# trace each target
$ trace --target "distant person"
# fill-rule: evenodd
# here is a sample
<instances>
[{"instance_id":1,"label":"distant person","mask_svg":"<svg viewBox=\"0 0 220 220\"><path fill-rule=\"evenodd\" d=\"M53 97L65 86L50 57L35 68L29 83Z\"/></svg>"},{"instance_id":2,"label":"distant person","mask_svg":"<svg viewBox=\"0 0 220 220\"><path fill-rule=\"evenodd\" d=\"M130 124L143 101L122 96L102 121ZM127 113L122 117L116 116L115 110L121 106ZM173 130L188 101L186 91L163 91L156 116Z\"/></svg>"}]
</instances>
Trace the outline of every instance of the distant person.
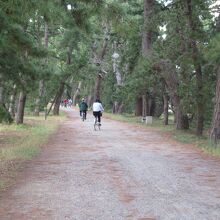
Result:
<instances>
[{"instance_id":1,"label":"distant person","mask_svg":"<svg viewBox=\"0 0 220 220\"><path fill-rule=\"evenodd\" d=\"M99 99L95 99L97 100L93 103L93 114L95 118L98 117L99 126L100 124L101 126L101 119L102 113L104 110L103 106L102 105L100 100Z\"/></svg>"},{"instance_id":2,"label":"distant person","mask_svg":"<svg viewBox=\"0 0 220 220\"><path fill-rule=\"evenodd\" d=\"M64 107L67 107L68 101L66 98L64 101Z\"/></svg>"},{"instance_id":3,"label":"distant person","mask_svg":"<svg viewBox=\"0 0 220 220\"><path fill-rule=\"evenodd\" d=\"M79 105L80 113L81 118L82 116L83 111L85 115L85 120L87 115L88 106L84 98L82 98L82 101Z\"/></svg>"},{"instance_id":4,"label":"distant person","mask_svg":"<svg viewBox=\"0 0 220 220\"><path fill-rule=\"evenodd\" d=\"M68 99L68 107L72 107L72 99Z\"/></svg>"}]
</instances>

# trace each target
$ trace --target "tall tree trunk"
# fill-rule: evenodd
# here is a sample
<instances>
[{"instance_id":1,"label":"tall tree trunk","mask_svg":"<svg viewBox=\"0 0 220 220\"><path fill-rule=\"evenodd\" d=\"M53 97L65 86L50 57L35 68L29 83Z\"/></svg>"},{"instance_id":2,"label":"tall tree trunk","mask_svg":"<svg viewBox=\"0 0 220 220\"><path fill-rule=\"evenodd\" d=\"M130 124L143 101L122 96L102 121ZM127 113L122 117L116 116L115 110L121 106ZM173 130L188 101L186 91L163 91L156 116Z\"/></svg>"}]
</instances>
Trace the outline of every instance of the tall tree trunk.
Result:
<instances>
[{"instance_id":1,"label":"tall tree trunk","mask_svg":"<svg viewBox=\"0 0 220 220\"><path fill-rule=\"evenodd\" d=\"M185 130L189 129L189 122L188 117L185 113L184 115L180 104L180 97L178 95L174 95L173 99L174 109L175 107L176 125L176 129L180 130L184 129Z\"/></svg>"},{"instance_id":2,"label":"tall tree trunk","mask_svg":"<svg viewBox=\"0 0 220 220\"><path fill-rule=\"evenodd\" d=\"M104 35L104 40L103 44L102 49L99 55L96 54L95 50L93 51L95 59L95 61L94 61L97 66L100 66L100 68L97 74L96 81L95 80L94 95L94 100L96 99L100 99L101 89L101 84L103 77L104 79L104 75L105 71L102 68L103 61L106 54L109 40L109 31L106 27ZM106 26L107 27L107 23Z\"/></svg>"},{"instance_id":3,"label":"tall tree trunk","mask_svg":"<svg viewBox=\"0 0 220 220\"><path fill-rule=\"evenodd\" d=\"M177 75L175 71L175 67L167 60L161 60L160 63L160 72L166 83L167 88L171 96L173 105L174 105L175 116L176 124L176 129L188 129L189 127L189 123L188 118L186 114L184 114L181 104L181 99L178 93L179 79L178 81Z\"/></svg>"},{"instance_id":4,"label":"tall tree trunk","mask_svg":"<svg viewBox=\"0 0 220 220\"><path fill-rule=\"evenodd\" d=\"M100 100L101 99L100 92L101 94L101 89L102 75L100 74L98 74L96 78L95 86L94 93L94 98L95 100L98 99Z\"/></svg>"},{"instance_id":5,"label":"tall tree trunk","mask_svg":"<svg viewBox=\"0 0 220 220\"><path fill-rule=\"evenodd\" d=\"M113 114L117 114L117 112L119 104L117 101L114 101L112 111Z\"/></svg>"},{"instance_id":6,"label":"tall tree trunk","mask_svg":"<svg viewBox=\"0 0 220 220\"><path fill-rule=\"evenodd\" d=\"M113 71L115 75L116 81L116 92L120 90L123 84L122 79L122 75L118 64L119 54L116 52L118 48L117 47L117 42L115 41L113 45L114 48L114 52L112 56L113 60ZM122 107L123 105L123 103L119 101L114 101L113 108L113 113L116 114L120 114L118 113L122 111L121 105Z\"/></svg>"},{"instance_id":7,"label":"tall tree trunk","mask_svg":"<svg viewBox=\"0 0 220 220\"><path fill-rule=\"evenodd\" d=\"M148 103L149 108L148 113L149 111L148 115L151 116L159 117L157 116L161 110L159 108L159 104L157 107L155 99L156 95L157 94L153 94L152 97L149 97L148 100L149 105ZM163 111L159 114L161 115Z\"/></svg>"},{"instance_id":8,"label":"tall tree trunk","mask_svg":"<svg viewBox=\"0 0 220 220\"><path fill-rule=\"evenodd\" d=\"M65 83L68 79L71 76L68 74L66 74L62 79L59 86L58 90L55 97L56 97L54 104L53 115L59 115L59 110L61 101L64 91L65 87ZM68 47L67 55L67 59L66 61L67 65L70 65L72 61L71 60L72 53L73 47L71 46Z\"/></svg>"},{"instance_id":9,"label":"tall tree trunk","mask_svg":"<svg viewBox=\"0 0 220 220\"><path fill-rule=\"evenodd\" d=\"M0 105L3 106L4 104L4 88L2 84L1 83L0 81ZM0 80L1 80L1 79L0 78Z\"/></svg>"},{"instance_id":10,"label":"tall tree trunk","mask_svg":"<svg viewBox=\"0 0 220 220\"><path fill-rule=\"evenodd\" d=\"M0 118L0 122L1 124L4 120L4 117L3 112L5 112L4 99L4 90L1 77L1 73L0 75L0 114L1 112Z\"/></svg>"},{"instance_id":11,"label":"tall tree trunk","mask_svg":"<svg viewBox=\"0 0 220 220\"><path fill-rule=\"evenodd\" d=\"M39 83L39 89L38 98L36 99L35 106L34 114L35 116L39 116L40 110L42 106L42 100L45 95L45 91L46 89L45 84L45 80L43 79L41 79ZM49 39L49 32L48 25L47 21L45 21L44 38L44 46L47 50L48 47ZM47 64L47 60L45 60L46 65Z\"/></svg>"},{"instance_id":12,"label":"tall tree trunk","mask_svg":"<svg viewBox=\"0 0 220 220\"><path fill-rule=\"evenodd\" d=\"M15 117L15 105L16 91L16 85L14 85L13 88L12 93L10 97L9 112L12 118L14 119Z\"/></svg>"},{"instance_id":13,"label":"tall tree trunk","mask_svg":"<svg viewBox=\"0 0 220 220\"><path fill-rule=\"evenodd\" d=\"M138 96L140 97L136 99L135 111L135 115L138 116L142 116L142 97Z\"/></svg>"},{"instance_id":14,"label":"tall tree trunk","mask_svg":"<svg viewBox=\"0 0 220 220\"><path fill-rule=\"evenodd\" d=\"M115 41L113 45L114 49L114 52L112 56L113 60L113 73L115 74L116 82L118 86L122 86L123 82L122 81L122 75L120 71L118 63L119 55L117 52L118 47L117 46L117 42Z\"/></svg>"},{"instance_id":15,"label":"tall tree trunk","mask_svg":"<svg viewBox=\"0 0 220 220\"><path fill-rule=\"evenodd\" d=\"M179 129L177 130L183 129L182 124L183 124L181 118L182 120L182 112L180 104L180 97L177 95L175 93L172 97L174 108L175 112L176 128L177 129Z\"/></svg>"},{"instance_id":16,"label":"tall tree trunk","mask_svg":"<svg viewBox=\"0 0 220 220\"><path fill-rule=\"evenodd\" d=\"M81 88L82 84L82 83L83 82L79 81L77 88L73 96L73 105L76 106L77 100L80 93Z\"/></svg>"},{"instance_id":17,"label":"tall tree trunk","mask_svg":"<svg viewBox=\"0 0 220 220\"><path fill-rule=\"evenodd\" d=\"M10 113L9 113L7 108L6 107L4 97L5 97L4 94L4 83L3 76L0 72L0 113L1 111L0 123L4 121L8 123L10 123L14 120L11 117Z\"/></svg>"},{"instance_id":18,"label":"tall tree trunk","mask_svg":"<svg viewBox=\"0 0 220 220\"><path fill-rule=\"evenodd\" d=\"M211 130L210 135L211 138L215 138L220 139L220 64L218 68L217 79L216 90L215 99L215 103L213 115Z\"/></svg>"},{"instance_id":19,"label":"tall tree trunk","mask_svg":"<svg viewBox=\"0 0 220 220\"><path fill-rule=\"evenodd\" d=\"M201 62L199 56L199 52L197 44L197 40L195 39L196 33L196 23L194 22L193 11L193 5L192 0L186 0L187 14L188 21L191 33L190 34L190 42L192 50L192 59L194 64L196 80L197 92L196 90L197 112L197 131L196 129L197 136L201 136L203 132L204 122L204 103L203 86L203 78L202 73Z\"/></svg>"},{"instance_id":20,"label":"tall tree trunk","mask_svg":"<svg viewBox=\"0 0 220 220\"><path fill-rule=\"evenodd\" d=\"M152 19L153 12L154 6L154 1L156 0L144 0L144 24L142 34L142 57L149 59L151 59L150 58L152 54L152 39L153 27L151 23ZM146 117L146 115L150 115L149 97L146 97L146 91L148 90L143 90L142 97L142 111L145 111L140 114L144 117ZM138 101L139 97L137 97L137 99L136 103L140 102Z\"/></svg>"},{"instance_id":21,"label":"tall tree trunk","mask_svg":"<svg viewBox=\"0 0 220 220\"><path fill-rule=\"evenodd\" d=\"M89 94L87 100L88 107L91 107L93 98L93 95L91 94Z\"/></svg>"},{"instance_id":22,"label":"tall tree trunk","mask_svg":"<svg viewBox=\"0 0 220 220\"><path fill-rule=\"evenodd\" d=\"M65 82L61 81L59 87L59 88L56 94L56 98L54 104L53 115L59 115L59 110L61 101L65 86Z\"/></svg>"},{"instance_id":23,"label":"tall tree trunk","mask_svg":"<svg viewBox=\"0 0 220 220\"><path fill-rule=\"evenodd\" d=\"M196 70L197 86L197 118L197 127L196 132L197 136L202 136L203 132L204 124L204 97L202 89L203 87L203 83L201 67L200 67Z\"/></svg>"},{"instance_id":24,"label":"tall tree trunk","mask_svg":"<svg viewBox=\"0 0 220 220\"><path fill-rule=\"evenodd\" d=\"M90 89L90 94L88 95L87 102L88 106L91 107L93 103L93 101L94 97L93 99L94 93L94 88L92 85Z\"/></svg>"},{"instance_id":25,"label":"tall tree trunk","mask_svg":"<svg viewBox=\"0 0 220 220\"><path fill-rule=\"evenodd\" d=\"M153 28L151 23L153 12L154 4L154 0L144 0L144 27L142 37L142 55L143 57L147 57L151 56L152 52L152 38Z\"/></svg>"},{"instance_id":26,"label":"tall tree trunk","mask_svg":"<svg viewBox=\"0 0 220 220\"><path fill-rule=\"evenodd\" d=\"M19 97L19 101L17 109L16 122L16 124L23 124L24 116L24 112L26 100L26 92L22 91L21 90Z\"/></svg>"},{"instance_id":27,"label":"tall tree trunk","mask_svg":"<svg viewBox=\"0 0 220 220\"><path fill-rule=\"evenodd\" d=\"M44 97L45 93L45 82L43 79L39 81L39 96L36 100L35 105L34 115L37 116L39 116L40 111L42 104L42 98Z\"/></svg>"},{"instance_id":28,"label":"tall tree trunk","mask_svg":"<svg viewBox=\"0 0 220 220\"><path fill-rule=\"evenodd\" d=\"M164 115L164 125L168 125L168 121L169 117L168 108L169 104L168 106L168 94L165 92L164 91L163 97L164 109L164 113L163 111Z\"/></svg>"},{"instance_id":29,"label":"tall tree trunk","mask_svg":"<svg viewBox=\"0 0 220 220\"><path fill-rule=\"evenodd\" d=\"M147 107L146 109L147 105L147 97L145 93L143 96L142 94L142 115L143 119L145 119L147 115Z\"/></svg>"},{"instance_id":30,"label":"tall tree trunk","mask_svg":"<svg viewBox=\"0 0 220 220\"><path fill-rule=\"evenodd\" d=\"M119 107L118 108L118 112L117 110L118 114L122 114L122 113L124 110L124 103L120 103Z\"/></svg>"},{"instance_id":31,"label":"tall tree trunk","mask_svg":"<svg viewBox=\"0 0 220 220\"><path fill-rule=\"evenodd\" d=\"M169 117L169 111L168 113L169 107L169 102L168 98L169 99L166 87L166 84L164 80L162 82L163 100L163 113L164 119L163 121L164 125L168 125Z\"/></svg>"}]
</instances>

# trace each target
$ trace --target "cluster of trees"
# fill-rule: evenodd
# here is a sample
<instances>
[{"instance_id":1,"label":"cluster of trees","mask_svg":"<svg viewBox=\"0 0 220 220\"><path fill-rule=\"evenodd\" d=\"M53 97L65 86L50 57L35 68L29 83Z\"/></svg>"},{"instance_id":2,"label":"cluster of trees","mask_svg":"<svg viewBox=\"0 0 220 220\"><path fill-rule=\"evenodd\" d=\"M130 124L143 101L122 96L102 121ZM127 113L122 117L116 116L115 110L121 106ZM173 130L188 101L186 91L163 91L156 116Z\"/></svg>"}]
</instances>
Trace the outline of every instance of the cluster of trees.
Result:
<instances>
[{"instance_id":1,"label":"cluster of trees","mask_svg":"<svg viewBox=\"0 0 220 220\"><path fill-rule=\"evenodd\" d=\"M81 72L85 72L85 68L88 64L88 56L89 52L88 48L89 42L88 34L90 28L89 19L95 12L99 8L97 2L93 0L89 1L79 1L78 3L62 0L41 0L37 1L31 0L23 0L19 1L9 0L1 0L0 3L0 63L0 121L4 121L11 122L14 118L17 124L23 123L23 119L25 107L30 110L36 115L52 100L54 104L54 114L59 114L59 104L62 96L67 87L70 91L69 87L75 76Z\"/></svg>"},{"instance_id":2,"label":"cluster of trees","mask_svg":"<svg viewBox=\"0 0 220 220\"><path fill-rule=\"evenodd\" d=\"M163 113L164 119L164 124L168 124L168 110L172 108L175 118L176 129L187 129L191 126L195 126L197 135L202 136L205 124L211 126L211 135L220 136L220 68L219 64L220 44L220 18L218 14L219 9L215 0L112 0L32 0L26 1L0 0L0 111L0 120L11 121L14 117L17 123L23 123L23 118L25 106L36 115L50 102L54 104L53 113L59 115L59 105L62 98L72 98L75 105L80 97L86 97L90 105L96 97L102 99L106 109L112 110L113 113L129 112L138 115L160 117Z\"/></svg>"}]
</instances>

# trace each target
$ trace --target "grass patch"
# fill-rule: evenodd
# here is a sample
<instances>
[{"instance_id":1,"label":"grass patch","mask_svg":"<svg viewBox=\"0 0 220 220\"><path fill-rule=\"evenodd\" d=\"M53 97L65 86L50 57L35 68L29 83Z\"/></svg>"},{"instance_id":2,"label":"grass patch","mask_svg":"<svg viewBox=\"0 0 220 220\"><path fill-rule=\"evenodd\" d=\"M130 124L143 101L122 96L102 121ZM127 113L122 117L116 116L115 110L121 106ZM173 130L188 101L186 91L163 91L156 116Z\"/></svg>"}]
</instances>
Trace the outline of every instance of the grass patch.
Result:
<instances>
[{"instance_id":1,"label":"grass patch","mask_svg":"<svg viewBox=\"0 0 220 220\"><path fill-rule=\"evenodd\" d=\"M138 117L127 114L120 115L116 114L106 113L105 111L104 116L104 117L119 121L131 123L138 123L140 118Z\"/></svg>"},{"instance_id":2,"label":"grass patch","mask_svg":"<svg viewBox=\"0 0 220 220\"><path fill-rule=\"evenodd\" d=\"M202 150L208 154L219 157L220 155L220 143L219 143L216 145L215 145L207 138L206 140L202 142L198 145Z\"/></svg>"},{"instance_id":3,"label":"grass patch","mask_svg":"<svg viewBox=\"0 0 220 220\"><path fill-rule=\"evenodd\" d=\"M174 130L173 121L174 120L170 120L168 125L167 126L163 125L163 121L164 120L155 118L154 117L153 122L151 125L147 124L141 122L142 117L132 116L134 115L129 114L115 115L111 113L104 113L104 116L111 119L120 121L134 124L139 125L145 127L149 127L154 128L161 131L162 132L172 131Z\"/></svg>"},{"instance_id":4,"label":"grass patch","mask_svg":"<svg viewBox=\"0 0 220 220\"><path fill-rule=\"evenodd\" d=\"M64 117L50 117L45 121L43 116L37 117L29 116L25 118L25 124L21 125L11 124L13 125L4 125L0 124L0 177L0 191L10 185L17 173L17 172L23 165L26 161L31 159L40 153L42 145L46 143L50 135L56 132L59 123L66 118Z\"/></svg>"},{"instance_id":5,"label":"grass patch","mask_svg":"<svg viewBox=\"0 0 220 220\"><path fill-rule=\"evenodd\" d=\"M190 130L186 131L179 131L175 130L171 133L173 134L173 138L178 141L185 144L197 143L198 144L201 140L205 140L204 139L203 137L198 137L192 133L194 132Z\"/></svg>"},{"instance_id":6,"label":"grass patch","mask_svg":"<svg viewBox=\"0 0 220 220\"><path fill-rule=\"evenodd\" d=\"M139 125L145 127L150 127L154 129L163 133L169 133L171 137L172 138L177 141L184 144L192 144L203 150L206 153L215 156L220 156L220 143L219 143L215 146L210 140L207 131L203 132L206 134L202 137L198 137L195 135L195 131L191 129L189 130L184 131L180 131L176 130L173 121L172 117L167 126L163 125L163 121L164 120L155 118L153 119L153 123L152 125L148 125L141 122L141 117L137 117L132 115L127 114L120 115L116 115L109 113L105 113L105 117L111 119L120 121L134 124Z\"/></svg>"}]
</instances>

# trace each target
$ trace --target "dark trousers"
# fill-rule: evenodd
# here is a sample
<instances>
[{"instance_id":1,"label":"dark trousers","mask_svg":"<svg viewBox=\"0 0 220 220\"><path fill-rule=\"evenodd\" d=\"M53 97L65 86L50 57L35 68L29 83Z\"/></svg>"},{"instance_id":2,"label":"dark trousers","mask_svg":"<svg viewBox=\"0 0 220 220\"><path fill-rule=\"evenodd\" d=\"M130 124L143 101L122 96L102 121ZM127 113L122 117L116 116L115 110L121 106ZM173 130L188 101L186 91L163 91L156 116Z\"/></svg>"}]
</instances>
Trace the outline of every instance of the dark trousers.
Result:
<instances>
[{"instance_id":1,"label":"dark trousers","mask_svg":"<svg viewBox=\"0 0 220 220\"><path fill-rule=\"evenodd\" d=\"M100 124L101 120L101 115L102 115L100 111L98 112L93 112L93 115L96 117L98 117L98 121Z\"/></svg>"},{"instance_id":2,"label":"dark trousers","mask_svg":"<svg viewBox=\"0 0 220 220\"><path fill-rule=\"evenodd\" d=\"M85 118L86 120L87 112L86 110L82 110L84 111L80 111L80 116L82 116L82 112L86 113L85 114Z\"/></svg>"}]
</instances>

